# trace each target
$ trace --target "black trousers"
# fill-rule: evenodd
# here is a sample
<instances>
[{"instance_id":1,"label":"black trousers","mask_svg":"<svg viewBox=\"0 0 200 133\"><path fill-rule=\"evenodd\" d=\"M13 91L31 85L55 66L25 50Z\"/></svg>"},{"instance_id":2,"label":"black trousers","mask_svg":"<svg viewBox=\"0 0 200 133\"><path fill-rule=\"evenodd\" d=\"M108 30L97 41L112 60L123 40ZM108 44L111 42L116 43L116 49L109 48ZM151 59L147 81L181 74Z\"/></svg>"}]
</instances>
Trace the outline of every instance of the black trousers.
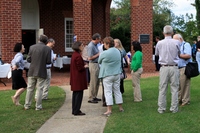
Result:
<instances>
[{"instance_id":1,"label":"black trousers","mask_svg":"<svg viewBox=\"0 0 200 133\"><path fill-rule=\"evenodd\" d=\"M101 79L102 87L102 100L103 104L107 105L106 104L105 96L104 92L103 79Z\"/></svg>"},{"instance_id":2,"label":"black trousers","mask_svg":"<svg viewBox=\"0 0 200 133\"><path fill-rule=\"evenodd\" d=\"M156 71L159 71L160 69L160 64L158 63L159 61L159 56L155 56L155 61Z\"/></svg>"},{"instance_id":3,"label":"black trousers","mask_svg":"<svg viewBox=\"0 0 200 133\"><path fill-rule=\"evenodd\" d=\"M122 78L120 81L120 91L123 95L124 91L124 80Z\"/></svg>"},{"instance_id":4,"label":"black trousers","mask_svg":"<svg viewBox=\"0 0 200 133\"><path fill-rule=\"evenodd\" d=\"M83 96L83 90L81 91L73 91L72 98L72 114L79 114L81 111L80 110L82 102Z\"/></svg>"}]
</instances>

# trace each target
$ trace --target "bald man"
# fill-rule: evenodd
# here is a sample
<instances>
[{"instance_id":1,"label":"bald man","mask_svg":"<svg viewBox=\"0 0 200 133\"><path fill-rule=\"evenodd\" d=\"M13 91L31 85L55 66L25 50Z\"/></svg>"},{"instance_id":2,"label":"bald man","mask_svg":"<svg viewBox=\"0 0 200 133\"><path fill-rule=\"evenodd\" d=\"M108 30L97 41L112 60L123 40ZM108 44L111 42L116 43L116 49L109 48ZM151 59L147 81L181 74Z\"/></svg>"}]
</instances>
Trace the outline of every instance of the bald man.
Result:
<instances>
[{"instance_id":1,"label":"bald man","mask_svg":"<svg viewBox=\"0 0 200 133\"><path fill-rule=\"evenodd\" d=\"M179 40L181 42L179 48L180 46L180 52L178 65L180 76L179 83L180 81L179 90L179 104L180 102L181 106L184 106L190 104L190 78L187 78L186 74L185 76L185 69L188 62L192 62L191 49L191 45L188 43L184 41L183 37L179 34L175 34L173 37L173 39Z\"/></svg>"}]
</instances>

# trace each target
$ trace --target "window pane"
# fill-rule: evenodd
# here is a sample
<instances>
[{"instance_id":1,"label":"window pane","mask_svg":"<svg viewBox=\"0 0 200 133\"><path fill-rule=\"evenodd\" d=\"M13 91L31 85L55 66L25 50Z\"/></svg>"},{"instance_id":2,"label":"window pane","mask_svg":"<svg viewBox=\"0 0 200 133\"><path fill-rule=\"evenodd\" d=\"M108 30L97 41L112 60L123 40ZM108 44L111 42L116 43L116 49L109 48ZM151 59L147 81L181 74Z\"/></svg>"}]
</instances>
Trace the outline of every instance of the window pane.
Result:
<instances>
[{"instance_id":1,"label":"window pane","mask_svg":"<svg viewBox=\"0 0 200 133\"><path fill-rule=\"evenodd\" d=\"M66 35L65 38L66 36L65 41L65 47L67 48L71 48L71 46L73 42L73 35L74 37L73 30L73 22L72 18L66 18L65 21L65 25L66 29L65 30Z\"/></svg>"}]
</instances>

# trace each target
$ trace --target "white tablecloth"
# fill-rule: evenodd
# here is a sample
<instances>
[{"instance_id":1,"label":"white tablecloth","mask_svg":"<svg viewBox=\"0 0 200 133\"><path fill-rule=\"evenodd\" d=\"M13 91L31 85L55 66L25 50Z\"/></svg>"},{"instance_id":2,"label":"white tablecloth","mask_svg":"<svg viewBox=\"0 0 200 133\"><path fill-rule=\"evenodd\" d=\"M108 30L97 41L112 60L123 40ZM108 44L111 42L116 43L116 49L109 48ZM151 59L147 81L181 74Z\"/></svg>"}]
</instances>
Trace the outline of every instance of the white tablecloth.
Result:
<instances>
[{"instance_id":1,"label":"white tablecloth","mask_svg":"<svg viewBox=\"0 0 200 133\"><path fill-rule=\"evenodd\" d=\"M10 78L11 76L11 65L9 64L2 64L4 65L0 65L0 78Z\"/></svg>"},{"instance_id":2,"label":"white tablecloth","mask_svg":"<svg viewBox=\"0 0 200 133\"><path fill-rule=\"evenodd\" d=\"M71 58L65 57L59 57L54 61L54 65L53 63L54 67L57 67L61 69L62 67L63 69L63 64L70 64L71 60Z\"/></svg>"}]
</instances>

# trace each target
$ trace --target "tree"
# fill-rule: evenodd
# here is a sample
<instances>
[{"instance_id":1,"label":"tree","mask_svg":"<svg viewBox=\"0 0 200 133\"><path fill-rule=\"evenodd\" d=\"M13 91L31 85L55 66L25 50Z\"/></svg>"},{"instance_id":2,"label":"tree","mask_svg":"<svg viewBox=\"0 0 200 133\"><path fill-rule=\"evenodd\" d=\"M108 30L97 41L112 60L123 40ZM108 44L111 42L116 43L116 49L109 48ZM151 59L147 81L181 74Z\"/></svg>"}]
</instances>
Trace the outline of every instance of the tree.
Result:
<instances>
[{"instance_id":1,"label":"tree","mask_svg":"<svg viewBox=\"0 0 200 133\"><path fill-rule=\"evenodd\" d=\"M197 27L198 30L199 28L198 33L200 36L200 0L195 0L195 7L197 12L196 13Z\"/></svg>"},{"instance_id":2,"label":"tree","mask_svg":"<svg viewBox=\"0 0 200 133\"><path fill-rule=\"evenodd\" d=\"M130 0L114 0L115 4L116 4L117 8L111 8L110 16L111 28L111 36L114 38L119 38L122 42L123 45L127 52L128 51L130 50L130 43L131 39L130 38L131 26L130 21L131 23L130 12ZM154 13L153 20L153 32L154 36L161 36L162 34L163 27L167 24L171 24L172 20L171 13L172 15L170 8L173 3L171 0L154 0L153 3L154 7L153 8L153 15Z\"/></svg>"},{"instance_id":3,"label":"tree","mask_svg":"<svg viewBox=\"0 0 200 133\"><path fill-rule=\"evenodd\" d=\"M110 23L111 31L110 33L113 38L119 38L122 43L126 51L130 51L130 28L131 30L130 25L131 20L130 15L130 0L128 0L118 1L116 0L114 1L117 6L117 8L111 8L110 15Z\"/></svg>"},{"instance_id":4,"label":"tree","mask_svg":"<svg viewBox=\"0 0 200 133\"><path fill-rule=\"evenodd\" d=\"M154 0L153 3L153 35L155 39L155 36L160 36L162 39L163 37L162 31L163 33L163 27L166 25L171 25L171 24L173 20L172 16L174 15L172 11L169 9L172 7L173 3L171 0Z\"/></svg>"},{"instance_id":5,"label":"tree","mask_svg":"<svg viewBox=\"0 0 200 133\"><path fill-rule=\"evenodd\" d=\"M187 14L184 16L185 15L175 16L175 18L173 22L173 26L175 29L176 33L180 33L183 37L185 41L192 43L195 39L196 41L196 39L198 35L197 22L198 21L194 20L194 18L192 14L188 15L190 14Z\"/></svg>"},{"instance_id":6,"label":"tree","mask_svg":"<svg viewBox=\"0 0 200 133\"><path fill-rule=\"evenodd\" d=\"M200 36L200 0L190 0L196 2L193 4L196 8L197 12L196 20L194 20L194 16L192 14L188 14L179 16L175 16L171 9L172 8L174 4L172 0L153 0L153 38L155 38L155 36L159 36L163 39L163 27L166 25L170 25L174 28L177 33L181 33L184 39L189 42L193 41L199 34ZM112 7L110 16L111 20L111 36L114 38L119 38L122 42L123 46L125 47L126 51L129 51L130 47L130 31L131 29L130 24L131 20L130 15L130 0L114 0L114 1L117 6L117 8L113 8Z\"/></svg>"}]
</instances>

